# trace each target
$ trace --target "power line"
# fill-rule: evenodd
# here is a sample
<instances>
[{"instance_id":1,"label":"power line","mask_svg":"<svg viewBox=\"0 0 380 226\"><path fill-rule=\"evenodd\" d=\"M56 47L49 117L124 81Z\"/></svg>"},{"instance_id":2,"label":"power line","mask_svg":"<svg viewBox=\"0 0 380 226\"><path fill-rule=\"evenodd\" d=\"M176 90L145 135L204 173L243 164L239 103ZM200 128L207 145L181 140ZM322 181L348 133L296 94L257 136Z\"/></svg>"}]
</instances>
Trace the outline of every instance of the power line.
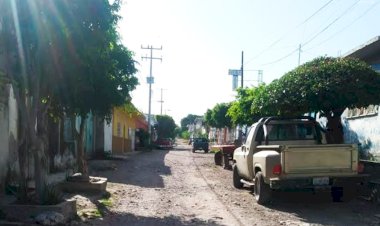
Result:
<instances>
[{"instance_id":1,"label":"power line","mask_svg":"<svg viewBox=\"0 0 380 226\"><path fill-rule=\"evenodd\" d=\"M377 1L369 7L360 15L356 18L349 24L342 29L336 32L332 35L326 39L322 41L316 45L306 50L307 51L308 51L323 44L328 41L334 37L338 34L342 32L359 20L363 17L369 12L377 6L380 2L380 1Z\"/></svg>"},{"instance_id":2,"label":"power line","mask_svg":"<svg viewBox=\"0 0 380 226\"><path fill-rule=\"evenodd\" d=\"M307 18L302 22L293 28L288 31L278 39L275 41L273 43L263 50L258 54L244 63L244 65L248 64L249 63L253 60L257 58L262 55L262 54L266 52L278 43L284 38L288 35L289 32L298 28L306 23L312 18L325 8L331 3L335 0L330 0L326 3L312 14L312 15Z\"/></svg>"},{"instance_id":3,"label":"power line","mask_svg":"<svg viewBox=\"0 0 380 226\"><path fill-rule=\"evenodd\" d=\"M331 0L325 4L321 7L319 9L306 19L300 24L295 28L297 28L309 21L309 20L321 11L326 7L332 2L335 0Z\"/></svg>"},{"instance_id":4,"label":"power line","mask_svg":"<svg viewBox=\"0 0 380 226\"><path fill-rule=\"evenodd\" d=\"M277 63L287 58L292 55L298 51L299 51L299 47L297 47L297 48L293 50L293 51L282 57L274 61L262 64L260 65L263 66L264 66Z\"/></svg>"},{"instance_id":5,"label":"power line","mask_svg":"<svg viewBox=\"0 0 380 226\"><path fill-rule=\"evenodd\" d=\"M286 55L274 61L262 64L260 65L263 66L264 66L277 63L289 57L298 51L301 51L300 46L304 46L308 44L324 32L336 22L340 19L350 10L359 2L362 0L358 0L348 8L341 14L325 27L310 39L302 44L298 47Z\"/></svg>"},{"instance_id":6,"label":"power line","mask_svg":"<svg viewBox=\"0 0 380 226\"><path fill-rule=\"evenodd\" d=\"M362 0L358 0L348 8L340 15L336 18L324 28L315 35L310 39L302 44L302 46L304 46L308 44L324 32L336 22L340 19L349 11L359 2Z\"/></svg>"}]
</instances>

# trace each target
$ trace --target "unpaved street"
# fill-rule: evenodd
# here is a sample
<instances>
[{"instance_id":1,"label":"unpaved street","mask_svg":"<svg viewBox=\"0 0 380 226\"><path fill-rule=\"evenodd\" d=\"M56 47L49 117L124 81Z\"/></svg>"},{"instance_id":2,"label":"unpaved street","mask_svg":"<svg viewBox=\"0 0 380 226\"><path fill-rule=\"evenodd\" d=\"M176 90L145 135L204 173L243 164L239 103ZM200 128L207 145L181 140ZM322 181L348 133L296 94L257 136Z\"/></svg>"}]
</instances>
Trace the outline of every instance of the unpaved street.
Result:
<instances>
[{"instance_id":1,"label":"unpaved street","mask_svg":"<svg viewBox=\"0 0 380 226\"><path fill-rule=\"evenodd\" d=\"M286 226L329 225L380 225L380 207L358 198L348 203L335 203L331 202L328 194L314 194L297 192L287 193L277 193L275 201L266 207L257 204L249 188L238 190L232 187L232 175L230 171L214 165L212 153L206 154L200 151L192 154L189 146L182 144L171 150L155 150L151 152L138 152L126 160L115 160L111 162L115 169L97 172L102 176L108 177L109 181L107 189L111 194L113 205L102 210L103 218L87 220L84 225L136 225L140 226L151 225L282 225ZM103 164L110 164L109 160Z\"/></svg>"}]
</instances>

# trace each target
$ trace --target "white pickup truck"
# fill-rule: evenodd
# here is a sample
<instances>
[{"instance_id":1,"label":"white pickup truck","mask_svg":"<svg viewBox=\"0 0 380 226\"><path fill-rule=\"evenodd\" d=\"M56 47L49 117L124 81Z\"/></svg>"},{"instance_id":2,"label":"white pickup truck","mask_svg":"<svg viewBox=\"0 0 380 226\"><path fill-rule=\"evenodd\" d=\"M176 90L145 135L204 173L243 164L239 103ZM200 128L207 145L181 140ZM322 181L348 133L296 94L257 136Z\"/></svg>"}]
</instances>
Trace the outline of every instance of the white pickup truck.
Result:
<instances>
[{"instance_id":1,"label":"white pickup truck","mask_svg":"<svg viewBox=\"0 0 380 226\"><path fill-rule=\"evenodd\" d=\"M304 116L296 118L285 118L273 117L263 118L251 126L249 132L243 145L235 150L233 156L233 185L237 188L242 188L244 184L254 187L255 198L259 204L265 204L272 198L271 194L273 190L301 189L309 189L313 190L324 189L330 189L333 201L352 198L357 184L363 181L364 175L358 173L362 170L361 164L359 166L357 145L351 144L325 144L320 125L313 118Z\"/></svg>"}]
</instances>

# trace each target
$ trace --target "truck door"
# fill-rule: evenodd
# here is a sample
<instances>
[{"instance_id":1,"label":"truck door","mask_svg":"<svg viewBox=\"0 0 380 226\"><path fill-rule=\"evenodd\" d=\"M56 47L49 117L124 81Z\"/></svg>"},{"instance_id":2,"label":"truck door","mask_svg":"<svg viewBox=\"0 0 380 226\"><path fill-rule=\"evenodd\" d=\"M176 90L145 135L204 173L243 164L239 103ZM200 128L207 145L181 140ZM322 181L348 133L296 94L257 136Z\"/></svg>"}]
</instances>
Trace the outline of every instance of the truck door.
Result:
<instances>
[{"instance_id":1,"label":"truck door","mask_svg":"<svg viewBox=\"0 0 380 226\"><path fill-rule=\"evenodd\" d=\"M257 125L258 124L254 124L250 129L246 138L246 139L241 148L242 152L241 161L237 161L238 165L237 166L240 174L244 177L248 179L252 179L252 174L251 176L252 168L252 145L255 139L254 137Z\"/></svg>"}]
</instances>

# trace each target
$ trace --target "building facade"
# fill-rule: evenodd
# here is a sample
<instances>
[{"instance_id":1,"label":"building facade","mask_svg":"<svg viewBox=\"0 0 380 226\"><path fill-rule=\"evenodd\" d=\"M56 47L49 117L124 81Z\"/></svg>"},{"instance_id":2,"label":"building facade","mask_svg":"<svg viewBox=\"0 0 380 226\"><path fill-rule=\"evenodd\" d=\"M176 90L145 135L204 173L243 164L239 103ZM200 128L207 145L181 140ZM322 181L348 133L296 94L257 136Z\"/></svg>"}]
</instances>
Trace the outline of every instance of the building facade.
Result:
<instances>
[{"instance_id":1,"label":"building facade","mask_svg":"<svg viewBox=\"0 0 380 226\"><path fill-rule=\"evenodd\" d=\"M342 116L342 120L344 127L344 134L345 142L350 143L359 143L361 151L361 158L380 162L380 124L379 105L371 105L366 108L346 109ZM366 43L354 49L345 55L344 57L350 57L357 58L366 62L375 70L380 73L380 36L377 36Z\"/></svg>"}]
</instances>

